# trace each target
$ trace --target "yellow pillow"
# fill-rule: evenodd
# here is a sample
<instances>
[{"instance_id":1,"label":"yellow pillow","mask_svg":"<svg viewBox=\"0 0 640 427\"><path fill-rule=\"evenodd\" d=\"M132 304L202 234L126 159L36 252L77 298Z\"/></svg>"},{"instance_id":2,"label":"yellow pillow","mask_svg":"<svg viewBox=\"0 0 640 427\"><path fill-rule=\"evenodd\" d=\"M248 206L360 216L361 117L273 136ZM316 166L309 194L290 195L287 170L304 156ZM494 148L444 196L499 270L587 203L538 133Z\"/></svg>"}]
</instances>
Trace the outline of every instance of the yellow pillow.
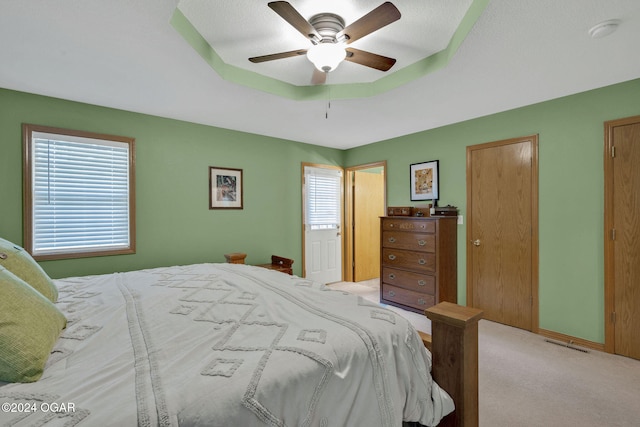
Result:
<instances>
[{"instance_id":1,"label":"yellow pillow","mask_svg":"<svg viewBox=\"0 0 640 427\"><path fill-rule=\"evenodd\" d=\"M66 327L66 318L54 304L18 277L0 265L0 381L9 382L33 382L38 380L42 375L45 364L61 332Z\"/></svg>"},{"instance_id":2,"label":"yellow pillow","mask_svg":"<svg viewBox=\"0 0 640 427\"><path fill-rule=\"evenodd\" d=\"M27 251L7 240L0 238L0 266L4 267L26 282L46 297L53 302L57 302L58 292L56 286L46 273Z\"/></svg>"}]
</instances>

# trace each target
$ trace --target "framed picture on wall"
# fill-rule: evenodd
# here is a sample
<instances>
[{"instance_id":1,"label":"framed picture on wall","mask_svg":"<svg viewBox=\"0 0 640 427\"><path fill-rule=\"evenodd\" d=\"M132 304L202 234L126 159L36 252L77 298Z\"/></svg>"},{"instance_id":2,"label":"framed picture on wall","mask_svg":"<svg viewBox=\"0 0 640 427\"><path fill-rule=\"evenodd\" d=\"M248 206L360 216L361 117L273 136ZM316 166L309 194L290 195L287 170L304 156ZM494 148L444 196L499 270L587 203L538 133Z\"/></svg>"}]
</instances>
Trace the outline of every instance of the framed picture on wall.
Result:
<instances>
[{"instance_id":1,"label":"framed picture on wall","mask_svg":"<svg viewBox=\"0 0 640 427\"><path fill-rule=\"evenodd\" d=\"M209 209L243 209L243 173L242 169L236 169L217 167L209 167Z\"/></svg>"},{"instance_id":2,"label":"framed picture on wall","mask_svg":"<svg viewBox=\"0 0 640 427\"><path fill-rule=\"evenodd\" d=\"M438 200L439 196L439 161L436 160L413 164L410 165L410 172L411 200L415 201Z\"/></svg>"}]
</instances>

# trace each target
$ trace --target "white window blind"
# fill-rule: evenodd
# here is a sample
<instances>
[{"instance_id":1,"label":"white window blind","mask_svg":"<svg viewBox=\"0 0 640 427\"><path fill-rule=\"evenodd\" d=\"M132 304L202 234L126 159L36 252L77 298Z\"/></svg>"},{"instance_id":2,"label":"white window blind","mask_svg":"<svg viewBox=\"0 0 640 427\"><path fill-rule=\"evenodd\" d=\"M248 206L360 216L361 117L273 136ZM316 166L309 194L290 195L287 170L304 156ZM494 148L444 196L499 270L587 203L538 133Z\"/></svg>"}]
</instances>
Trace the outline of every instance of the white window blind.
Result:
<instances>
[{"instance_id":1,"label":"white window blind","mask_svg":"<svg viewBox=\"0 0 640 427\"><path fill-rule=\"evenodd\" d=\"M129 154L130 144L116 141L33 132L32 137L32 213L33 235L32 250L34 255L123 250L130 247L130 205L129 201L130 185Z\"/></svg>"},{"instance_id":2,"label":"white window blind","mask_svg":"<svg viewBox=\"0 0 640 427\"><path fill-rule=\"evenodd\" d=\"M305 223L309 230L330 229L334 229L338 228L341 221L340 217L341 189L341 180L342 172L339 170L320 168L305 167L305 181L307 194L306 196Z\"/></svg>"}]
</instances>

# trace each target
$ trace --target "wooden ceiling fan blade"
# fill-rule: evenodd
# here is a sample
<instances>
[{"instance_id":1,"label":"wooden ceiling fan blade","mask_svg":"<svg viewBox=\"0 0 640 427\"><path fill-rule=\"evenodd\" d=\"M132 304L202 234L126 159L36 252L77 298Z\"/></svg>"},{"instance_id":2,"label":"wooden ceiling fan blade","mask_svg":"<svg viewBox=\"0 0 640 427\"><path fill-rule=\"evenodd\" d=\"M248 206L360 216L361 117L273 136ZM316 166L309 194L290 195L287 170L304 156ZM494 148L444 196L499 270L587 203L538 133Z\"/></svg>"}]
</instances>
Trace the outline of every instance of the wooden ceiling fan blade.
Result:
<instances>
[{"instance_id":1,"label":"wooden ceiling fan blade","mask_svg":"<svg viewBox=\"0 0 640 427\"><path fill-rule=\"evenodd\" d=\"M346 48L347 54L345 60L382 71L387 71L396 63L396 59L353 48Z\"/></svg>"},{"instance_id":2,"label":"wooden ceiling fan blade","mask_svg":"<svg viewBox=\"0 0 640 427\"><path fill-rule=\"evenodd\" d=\"M278 53L260 56L248 58L253 63L259 63L274 60L287 58L306 54L307 50L305 49L299 49L301 50L296 50Z\"/></svg>"},{"instance_id":3,"label":"wooden ceiling fan blade","mask_svg":"<svg viewBox=\"0 0 640 427\"><path fill-rule=\"evenodd\" d=\"M401 15L398 9L390 2L386 2L381 5L351 24L349 25L336 35L336 37L339 41L344 35L347 38L345 42L348 44L369 34L382 28L387 25L400 19Z\"/></svg>"},{"instance_id":4,"label":"wooden ceiling fan blade","mask_svg":"<svg viewBox=\"0 0 640 427\"><path fill-rule=\"evenodd\" d=\"M319 42L322 38L314 27L289 3L285 1L276 1L268 3L269 7L303 35L314 42Z\"/></svg>"},{"instance_id":5,"label":"wooden ceiling fan blade","mask_svg":"<svg viewBox=\"0 0 640 427\"><path fill-rule=\"evenodd\" d=\"M313 85L317 85L324 84L326 81L327 76L328 72L321 71L314 67L313 69L313 73L311 81L312 86Z\"/></svg>"}]
</instances>

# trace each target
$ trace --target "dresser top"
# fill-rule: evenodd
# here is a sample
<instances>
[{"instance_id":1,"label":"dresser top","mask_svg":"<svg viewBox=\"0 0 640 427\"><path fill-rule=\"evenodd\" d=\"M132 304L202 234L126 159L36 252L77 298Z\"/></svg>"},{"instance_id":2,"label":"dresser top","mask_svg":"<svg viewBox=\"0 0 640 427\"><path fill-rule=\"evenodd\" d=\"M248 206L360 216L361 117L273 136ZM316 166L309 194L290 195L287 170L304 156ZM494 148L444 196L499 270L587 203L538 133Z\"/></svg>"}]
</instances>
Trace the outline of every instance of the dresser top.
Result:
<instances>
[{"instance_id":1,"label":"dresser top","mask_svg":"<svg viewBox=\"0 0 640 427\"><path fill-rule=\"evenodd\" d=\"M456 220L458 216L421 216L423 217L415 216L382 216L379 218L384 219L409 220L437 220L441 219L450 220Z\"/></svg>"}]
</instances>

